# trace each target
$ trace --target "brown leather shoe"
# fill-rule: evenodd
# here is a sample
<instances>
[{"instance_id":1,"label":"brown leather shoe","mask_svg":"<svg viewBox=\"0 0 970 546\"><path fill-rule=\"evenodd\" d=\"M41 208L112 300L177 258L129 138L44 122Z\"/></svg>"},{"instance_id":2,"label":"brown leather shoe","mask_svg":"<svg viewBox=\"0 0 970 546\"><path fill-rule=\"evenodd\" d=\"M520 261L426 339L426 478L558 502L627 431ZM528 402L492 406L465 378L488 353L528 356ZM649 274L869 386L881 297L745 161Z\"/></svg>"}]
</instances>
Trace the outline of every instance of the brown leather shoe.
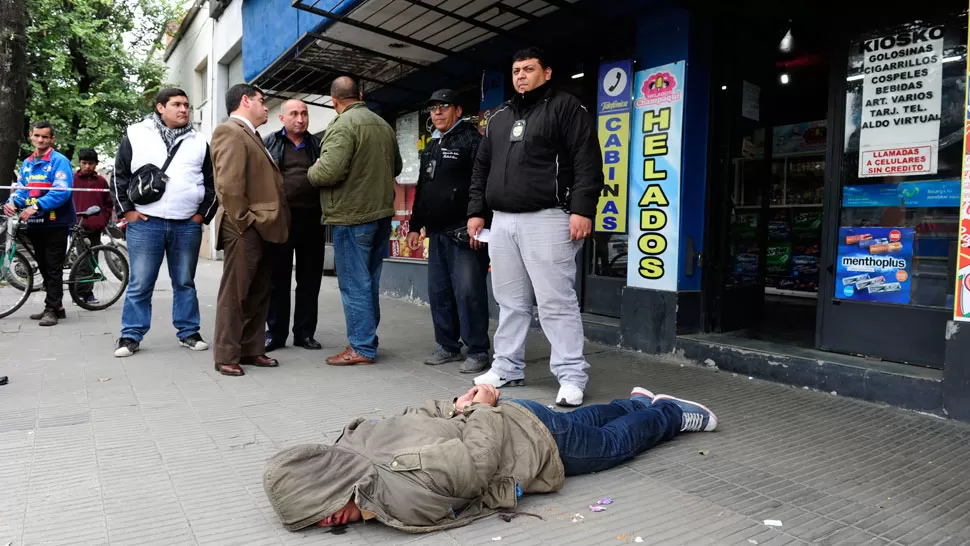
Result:
<instances>
[{"instance_id":1,"label":"brown leather shoe","mask_svg":"<svg viewBox=\"0 0 970 546\"><path fill-rule=\"evenodd\" d=\"M359 354L350 347L348 347L344 352L327 358L327 364L334 366L367 365L374 364L374 360L365 357Z\"/></svg>"},{"instance_id":2,"label":"brown leather shoe","mask_svg":"<svg viewBox=\"0 0 970 546\"><path fill-rule=\"evenodd\" d=\"M239 364L231 363L215 363L215 370L219 372L223 375L230 376L242 376L246 374Z\"/></svg>"},{"instance_id":3,"label":"brown leather shoe","mask_svg":"<svg viewBox=\"0 0 970 546\"><path fill-rule=\"evenodd\" d=\"M259 367L275 367L279 366L279 361L264 354L262 355L248 356L240 358L240 364L245 365L251 365Z\"/></svg>"}]
</instances>

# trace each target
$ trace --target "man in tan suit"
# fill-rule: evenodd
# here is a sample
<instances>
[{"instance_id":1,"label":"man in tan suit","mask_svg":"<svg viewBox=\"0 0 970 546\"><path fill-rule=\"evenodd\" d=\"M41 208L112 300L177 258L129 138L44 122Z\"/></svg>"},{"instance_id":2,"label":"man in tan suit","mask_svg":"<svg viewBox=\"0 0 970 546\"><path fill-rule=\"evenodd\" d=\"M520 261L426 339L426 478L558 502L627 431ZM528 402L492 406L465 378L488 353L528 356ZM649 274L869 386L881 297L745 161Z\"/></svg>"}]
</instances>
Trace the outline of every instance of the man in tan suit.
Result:
<instances>
[{"instance_id":1,"label":"man in tan suit","mask_svg":"<svg viewBox=\"0 0 970 546\"><path fill-rule=\"evenodd\" d=\"M264 146L263 141L256 129L268 120L268 109L263 105L264 95L257 87L246 84L236 84L226 94L227 110L231 112L230 118L214 130L211 145L217 195L225 213L216 219L215 233L218 249L224 250L224 266L218 296L214 343L215 369L224 375L235 376L245 375L241 364L275 368L280 362L265 355L265 326L271 295L271 255L267 243L284 243L289 236L290 212L285 198L282 174Z\"/></svg>"}]
</instances>

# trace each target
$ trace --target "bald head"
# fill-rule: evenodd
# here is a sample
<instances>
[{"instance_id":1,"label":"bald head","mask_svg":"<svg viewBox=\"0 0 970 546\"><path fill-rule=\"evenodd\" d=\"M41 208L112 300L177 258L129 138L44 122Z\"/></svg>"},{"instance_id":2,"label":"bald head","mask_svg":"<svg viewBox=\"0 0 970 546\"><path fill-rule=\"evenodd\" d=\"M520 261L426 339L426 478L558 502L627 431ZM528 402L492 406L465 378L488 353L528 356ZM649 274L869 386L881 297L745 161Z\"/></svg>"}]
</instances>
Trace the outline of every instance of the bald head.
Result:
<instances>
[{"instance_id":1,"label":"bald head","mask_svg":"<svg viewBox=\"0 0 970 546\"><path fill-rule=\"evenodd\" d=\"M330 90L330 94L334 107L338 114L342 112L347 106L355 102L362 100L362 94L356 81L346 76L342 76L335 79L332 84Z\"/></svg>"},{"instance_id":2,"label":"bald head","mask_svg":"<svg viewBox=\"0 0 970 546\"><path fill-rule=\"evenodd\" d=\"M298 99L288 99L281 104L280 110L280 114L285 115L289 111L293 109L307 109L306 104L302 101Z\"/></svg>"},{"instance_id":3,"label":"bald head","mask_svg":"<svg viewBox=\"0 0 970 546\"><path fill-rule=\"evenodd\" d=\"M295 99L289 99L282 104L279 116L280 123L284 128L288 137L295 142L299 142L302 138L303 134L307 131L309 122L307 105L302 101Z\"/></svg>"}]
</instances>

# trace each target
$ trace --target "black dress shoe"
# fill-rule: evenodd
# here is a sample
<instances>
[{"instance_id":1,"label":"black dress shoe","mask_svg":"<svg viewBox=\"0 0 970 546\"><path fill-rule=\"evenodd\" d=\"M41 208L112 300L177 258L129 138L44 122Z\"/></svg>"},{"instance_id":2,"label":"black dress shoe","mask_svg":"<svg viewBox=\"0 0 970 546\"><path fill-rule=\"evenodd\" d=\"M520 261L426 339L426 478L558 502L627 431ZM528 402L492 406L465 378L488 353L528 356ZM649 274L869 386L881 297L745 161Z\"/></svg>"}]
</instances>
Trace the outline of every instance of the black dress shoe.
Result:
<instances>
[{"instance_id":1,"label":"black dress shoe","mask_svg":"<svg viewBox=\"0 0 970 546\"><path fill-rule=\"evenodd\" d=\"M308 338L294 341L294 345L310 350L318 350L322 349L322 345L316 340L311 337Z\"/></svg>"},{"instance_id":2,"label":"black dress shoe","mask_svg":"<svg viewBox=\"0 0 970 546\"><path fill-rule=\"evenodd\" d=\"M265 352L267 353L286 346L284 342L277 342L272 339L267 339L265 343Z\"/></svg>"}]
</instances>

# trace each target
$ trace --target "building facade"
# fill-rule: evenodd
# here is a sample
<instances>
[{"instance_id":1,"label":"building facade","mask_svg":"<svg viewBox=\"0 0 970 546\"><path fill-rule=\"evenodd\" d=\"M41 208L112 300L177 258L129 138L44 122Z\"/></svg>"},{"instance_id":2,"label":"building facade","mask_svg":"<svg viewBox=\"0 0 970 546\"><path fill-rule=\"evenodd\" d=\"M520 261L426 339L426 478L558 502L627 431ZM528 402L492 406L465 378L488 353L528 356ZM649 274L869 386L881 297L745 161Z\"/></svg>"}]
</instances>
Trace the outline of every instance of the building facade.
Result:
<instances>
[{"instance_id":1,"label":"building facade","mask_svg":"<svg viewBox=\"0 0 970 546\"><path fill-rule=\"evenodd\" d=\"M208 140L216 126L228 118L224 97L227 90L233 85L249 81L244 74L243 34L244 30L243 14L245 1L241 0L196 0L185 14L172 40L168 44L162 56L168 70L166 84L183 89L188 93L192 110L191 122ZM306 93L273 94L265 101L271 112L267 124L259 129L262 135L281 130L281 125L277 116L279 107L286 98L306 98ZM335 114L331 108L310 105L310 132L321 135ZM207 225L203 241L202 257L217 259L220 253L215 250L215 241ZM328 262L332 270L332 258ZM320 100L315 95L311 100Z\"/></svg>"},{"instance_id":2,"label":"building facade","mask_svg":"<svg viewBox=\"0 0 970 546\"><path fill-rule=\"evenodd\" d=\"M554 72L552 84L579 97L597 117L607 183L591 237L580 258L579 293L589 338L654 354L671 354L738 373L970 420L970 332L960 319L970 317L970 306L956 288L970 290L970 270L957 267L970 253L960 233L967 97L967 3L951 0L920 6L905 14L870 1L838 6L838 17L816 5L749 5L731 2L696 9L691 3L668 1L473 0L432 3L420 0L295 1L251 0L242 4L244 78L279 93L324 93L333 77L346 73L361 80L368 103L396 126L407 166L398 182L398 217L382 282L386 294L427 299L425 252L412 255L401 244L413 195L417 151L429 136L421 105L436 87L458 90L470 122L485 121L490 110L510 97L510 54L532 44L546 49Z\"/></svg>"}]
</instances>

